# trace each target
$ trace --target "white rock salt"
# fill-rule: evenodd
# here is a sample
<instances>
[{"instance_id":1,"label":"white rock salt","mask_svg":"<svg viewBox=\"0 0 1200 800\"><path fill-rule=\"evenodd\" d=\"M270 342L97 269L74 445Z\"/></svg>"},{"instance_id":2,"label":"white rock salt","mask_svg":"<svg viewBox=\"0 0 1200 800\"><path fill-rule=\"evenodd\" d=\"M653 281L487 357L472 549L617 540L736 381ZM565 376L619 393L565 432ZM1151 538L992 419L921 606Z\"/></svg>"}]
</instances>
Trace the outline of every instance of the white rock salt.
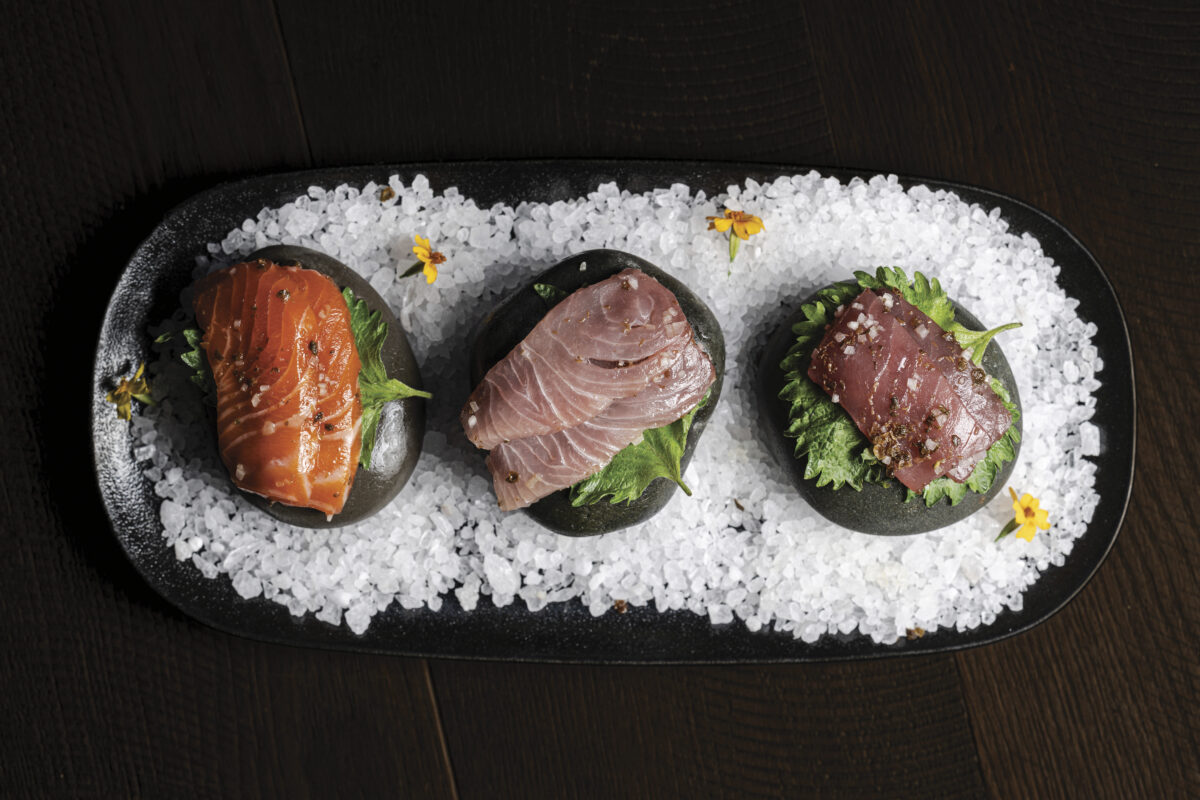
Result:
<instances>
[{"instance_id":1,"label":"white rock salt","mask_svg":"<svg viewBox=\"0 0 1200 800\"><path fill-rule=\"evenodd\" d=\"M135 453L159 497L165 544L209 578L224 572L242 597L259 596L361 634L387 605L437 610L449 594L468 612L486 595L501 606L519 598L531 611L577 597L592 614L610 613L615 600L707 615L715 625L742 620L750 630L776 629L810 642L833 630L893 642L908 628L988 625L1003 608L1022 609L1024 591L1046 566L1064 561L1096 508L1095 467L1086 457L1100 454L1100 431L1092 422L1102 364L1090 340L1097 330L1056 283L1056 267L1031 235L1014 235L996 210L967 206L952 194L916 186L905 190L892 175L843 183L811 173L737 186L711 198L680 185L636 195L606 183L582 199L482 208L453 189L435 195L423 175L407 187L394 175L387 181L397 197L378 203L378 187L313 187L298 200L245 221L198 257L197 277L267 244L292 243L324 250L364 274L401 318L434 399L417 472L394 502L370 520L338 531L293 530L231 493L198 397L178 359L179 342L156 345L161 358L149 366L152 382L167 400L135 417ZM1055 526L1033 541L991 541L1011 512L1005 494L979 513L947 529L891 540L841 530L819 518L799 499L754 434L757 405L748 368L773 329L812 288L879 264L895 264L938 277L949 293L991 325L1017 319L1026 325L1000 339L1019 383L1024 410L1024 442L1011 483L1042 498ZM522 515L498 512L481 456L466 444L456 421L467 368L456 355L479 320L507 293L565 255L594 247L625 249L662 266L692 288L718 315L728 347L725 391L686 476L695 496L677 494L663 512L636 529L584 540L555 536ZM706 219L724 207L748 210L767 221L767 232L745 244L731 266L724 240L708 231ZM410 265L413 234L428 235L447 257L436 283L395 276ZM375 466L387 467L389 451L384 443L375 450ZM181 313L162 330L187 327Z\"/></svg>"}]
</instances>

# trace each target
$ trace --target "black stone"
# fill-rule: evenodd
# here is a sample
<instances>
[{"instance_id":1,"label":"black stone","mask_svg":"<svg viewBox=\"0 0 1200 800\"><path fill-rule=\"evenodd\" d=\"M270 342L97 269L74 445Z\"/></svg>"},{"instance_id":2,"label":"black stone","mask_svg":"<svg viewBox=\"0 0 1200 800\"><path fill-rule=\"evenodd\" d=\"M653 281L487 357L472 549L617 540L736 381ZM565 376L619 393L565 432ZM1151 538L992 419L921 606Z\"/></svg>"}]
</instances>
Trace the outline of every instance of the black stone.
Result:
<instances>
[{"instance_id":1,"label":"black stone","mask_svg":"<svg viewBox=\"0 0 1200 800\"><path fill-rule=\"evenodd\" d=\"M969 491L959 505L951 506L945 497L929 508L920 497L904 503L907 490L899 481L891 480L888 485L865 483L860 492L848 485L834 491L830 486L817 487L815 480L804 478L806 461L794 455L795 440L784 435L789 421L789 406L778 397L785 384L784 372L779 366L794 341L792 326L804 318L798 308L777 330L770 339L759 364L757 388L760 417L770 428L766 437L776 460L786 471L799 492L818 513L838 525L861 532L882 535L905 535L926 532L950 525L976 512L1004 488L1016 462L1016 457L1003 466L988 493L982 495ZM983 368L1005 387L1019 411L1021 407L1015 379L998 342L1003 334L989 344L983 359ZM978 319L955 302L955 319L969 328L979 330L987 329ZM816 301L815 293L801 305ZM807 359L801 368L802 373L808 369Z\"/></svg>"},{"instance_id":2,"label":"black stone","mask_svg":"<svg viewBox=\"0 0 1200 800\"><path fill-rule=\"evenodd\" d=\"M425 429L425 399L411 396L399 401L403 422L401 431L403 454L398 466L391 472L359 468L343 510L328 521L325 514L314 509L289 506L273 502L257 494L241 492L246 499L272 516L293 525L310 528L330 528L352 524L375 514L390 502L406 484L419 458ZM380 353L388 376L415 388L423 388L418 366L402 327L386 303L365 279L338 260L316 250L292 245L276 245L252 253L246 260L265 258L282 265L297 265L320 272L330 278L341 289L350 288L358 299L365 301L370 310L380 312L389 330Z\"/></svg>"},{"instance_id":3,"label":"black stone","mask_svg":"<svg viewBox=\"0 0 1200 800\"><path fill-rule=\"evenodd\" d=\"M697 342L713 362L717 374L707 404L698 411L691 426L681 464L685 469L718 402L722 387L725 359L724 339L718 321L707 306L683 284L651 263L630 254L612 250L592 250L571 257L543 273L505 300L482 321L475 335L470 357L471 386L477 385L489 369L523 340L551 307L533 288L534 284L548 284L569 293L630 268L636 268L657 280L676 296L696 335ZM629 503L612 504L606 501L579 507L572 506L566 489L553 493L524 510L543 526L558 533L573 536L589 536L619 530L645 521L664 507L678 487L668 479L660 478L653 481L639 498Z\"/></svg>"}]
</instances>

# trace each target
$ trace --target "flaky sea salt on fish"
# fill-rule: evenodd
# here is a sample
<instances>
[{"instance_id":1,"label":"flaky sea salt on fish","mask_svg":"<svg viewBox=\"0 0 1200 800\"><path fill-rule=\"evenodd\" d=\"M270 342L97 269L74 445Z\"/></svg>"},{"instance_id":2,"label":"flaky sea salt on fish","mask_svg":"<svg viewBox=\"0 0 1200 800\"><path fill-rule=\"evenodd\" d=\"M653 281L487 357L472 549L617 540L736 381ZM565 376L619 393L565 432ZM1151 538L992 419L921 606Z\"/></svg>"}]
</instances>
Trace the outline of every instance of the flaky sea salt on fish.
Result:
<instances>
[{"instance_id":1,"label":"flaky sea salt on fish","mask_svg":"<svg viewBox=\"0 0 1200 800\"><path fill-rule=\"evenodd\" d=\"M204 277L196 286L194 307L197 321L204 333L202 344L217 391L217 424L222 458L236 486L287 505L308 507L333 515L342 510L356 474L361 446L362 406L358 390L359 360L345 299L331 280L316 271L278 265L264 259L232 266Z\"/></svg>"}]
</instances>

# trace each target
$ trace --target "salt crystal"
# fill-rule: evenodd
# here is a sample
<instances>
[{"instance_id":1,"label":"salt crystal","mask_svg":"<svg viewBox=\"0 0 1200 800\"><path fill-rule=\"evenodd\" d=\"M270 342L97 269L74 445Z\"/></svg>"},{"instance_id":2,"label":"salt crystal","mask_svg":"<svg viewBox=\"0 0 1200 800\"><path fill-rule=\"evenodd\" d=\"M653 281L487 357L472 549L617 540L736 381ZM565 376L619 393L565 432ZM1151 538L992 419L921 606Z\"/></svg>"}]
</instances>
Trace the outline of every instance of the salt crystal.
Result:
<instances>
[{"instance_id":1,"label":"salt crystal","mask_svg":"<svg viewBox=\"0 0 1200 800\"><path fill-rule=\"evenodd\" d=\"M1086 422L1080 425L1080 453L1084 456L1096 456L1100 455L1100 431L1094 424Z\"/></svg>"},{"instance_id":2,"label":"salt crystal","mask_svg":"<svg viewBox=\"0 0 1200 800\"><path fill-rule=\"evenodd\" d=\"M484 560L484 573L494 590L501 595L509 595L514 594L519 584L519 576L511 563L494 554L488 554Z\"/></svg>"},{"instance_id":3,"label":"salt crystal","mask_svg":"<svg viewBox=\"0 0 1200 800\"><path fill-rule=\"evenodd\" d=\"M396 279L396 274L391 268L385 268L377 271L370 276L369 283L373 289L382 294L386 292L387 290Z\"/></svg>"},{"instance_id":4,"label":"salt crystal","mask_svg":"<svg viewBox=\"0 0 1200 800\"><path fill-rule=\"evenodd\" d=\"M262 593L262 585L260 580L247 572L237 572L233 577L232 583L235 590L242 597L247 599L255 597Z\"/></svg>"},{"instance_id":5,"label":"salt crystal","mask_svg":"<svg viewBox=\"0 0 1200 800\"><path fill-rule=\"evenodd\" d=\"M160 508L160 518L164 526L166 533L170 535L178 534L183 528L186 521L187 510L178 503L171 500L164 500Z\"/></svg>"}]
</instances>

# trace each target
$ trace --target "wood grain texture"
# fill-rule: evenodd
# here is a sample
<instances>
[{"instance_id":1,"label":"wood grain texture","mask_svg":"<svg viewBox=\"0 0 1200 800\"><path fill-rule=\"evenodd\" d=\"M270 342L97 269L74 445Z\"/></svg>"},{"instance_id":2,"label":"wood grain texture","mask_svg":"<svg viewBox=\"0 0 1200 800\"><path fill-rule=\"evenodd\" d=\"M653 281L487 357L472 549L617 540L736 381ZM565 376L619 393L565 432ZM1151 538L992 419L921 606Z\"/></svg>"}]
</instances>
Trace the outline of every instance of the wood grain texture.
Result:
<instances>
[{"instance_id":1,"label":"wood grain texture","mask_svg":"<svg viewBox=\"0 0 1200 800\"><path fill-rule=\"evenodd\" d=\"M307 148L292 97L275 18L270 3L224 2L186 8L147 2L5 4L6 44L0 51L0 169L9 211L0 216L0 274L6 286L0 323L4 346L2 384L8 433L0 446L3 547L0 569L0 682L5 700L0 737L0 796L89 797L373 796L380 785L411 796L453 796L423 663L394 663L261 645L206 630L169 609L138 579L108 530L88 456L87 398L93 345L106 298L132 248L172 203L223 175L308 163Z\"/></svg>"},{"instance_id":2,"label":"wood grain texture","mask_svg":"<svg viewBox=\"0 0 1200 800\"><path fill-rule=\"evenodd\" d=\"M1200 337L1194 333L1200 238L1200 10L1134 2L857 4L683 3L414 4L371 2L333 5L302 0L169 4L86 1L3 5L7 39L0 51L0 177L12 208L0 217L4 410L10 435L0 440L0 678L7 711L0 725L0 796L554 796L1147 797L1200 795L1200 545L1194 459L1200 436L1185 425L1200 402ZM247 642L205 629L171 610L142 584L109 534L86 455L85 388L102 305L131 249L171 204L226 176L276 169L375 161L569 156L629 158L664 157L832 163L964 181L1011 193L1059 217L1097 256L1119 292L1135 347L1141 438L1131 514L1109 561L1071 606L1035 631L980 651L879 663L759 668L608 668L432 662L306 651Z\"/></svg>"},{"instance_id":3,"label":"wood grain texture","mask_svg":"<svg viewBox=\"0 0 1200 800\"><path fill-rule=\"evenodd\" d=\"M447 159L577 157L747 159L827 163L833 154L801 8L779 8L769 14L745 13L719 2L650 4L628 0L600 4L581 0L536 4L449 2L421 6L384 2L332 5L314 0L277 0L315 161L320 164ZM356 84L370 86L370 91L347 91Z\"/></svg>"},{"instance_id":4,"label":"wood grain texture","mask_svg":"<svg viewBox=\"0 0 1200 800\"><path fill-rule=\"evenodd\" d=\"M760 667L608 668L430 662L457 780L462 797L845 797L965 798L982 796L984 789L962 696L957 687L953 655L884 663Z\"/></svg>"},{"instance_id":5,"label":"wood grain texture","mask_svg":"<svg viewBox=\"0 0 1200 800\"><path fill-rule=\"evenodd\" d=\"M1021 196L1059 218L1091 248L1112 279L1127 314L1135 353L1140 428L1137 485L1127 522L1108 563L1079 599L1048 624L1014 641L959 655L968 703L989 788L996 797L1166 797L1185 786L1200 792L1200 667L1196 647L1200 637L1200 543L1194 534L1200 506L1190 482L1176 477L1194 474L1195 432L1177 427L1200 404L1200 380L1190 366L1200 354L1194 323L1200 182L1200 17L1194 9L1145 10L1125 3L1058 3L1038 9L1020 3L996 7L991 25L939 5L891 6L857 18L809 13L825 90L850 100L829 110L834 139L841 160L966 180ZM885 47L898 68L889 73L849 49L854 41L867 50Z\"/></svg>"}]
</instances>

